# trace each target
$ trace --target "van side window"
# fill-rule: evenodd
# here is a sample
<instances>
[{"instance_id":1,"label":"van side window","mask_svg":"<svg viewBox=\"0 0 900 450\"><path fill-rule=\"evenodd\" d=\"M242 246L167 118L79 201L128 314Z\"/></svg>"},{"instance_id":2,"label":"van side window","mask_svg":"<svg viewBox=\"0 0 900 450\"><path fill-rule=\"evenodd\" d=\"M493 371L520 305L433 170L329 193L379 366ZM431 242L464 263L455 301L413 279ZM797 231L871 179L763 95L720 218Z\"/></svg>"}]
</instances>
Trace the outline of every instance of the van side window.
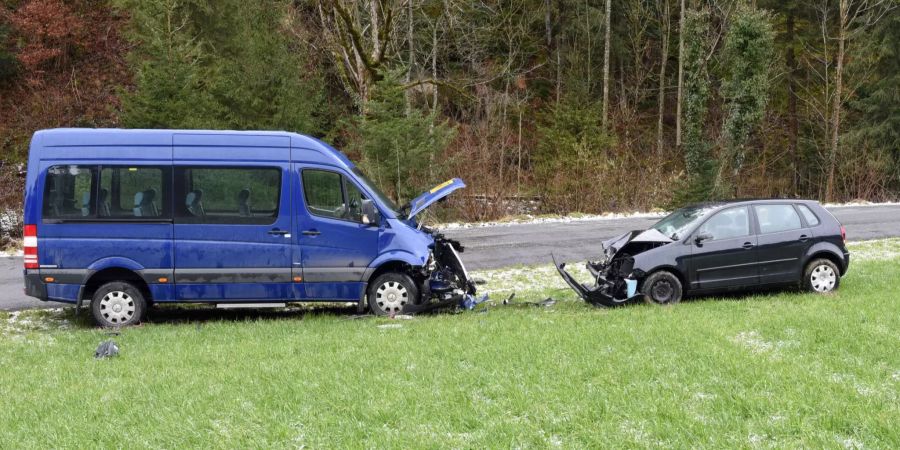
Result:
<instances>
[{"instance_id":1,"label":"van side window","mask_svg":"<svg viewBox=\"0 0 900 450\"><path fill-rule=\"evenodd\" d=\"M771 233L799 229L802 227L800 218L793 206L789 204L774 204L770 205L753 205L755 210L761 234Z\"/></svg>"},{"instance_id":2,"label":"van side window","mask_svg":"<svg viewBox=\"0 0 900 450\"><path fill-rule=\"evenodd\" d=\"M154 220L171 218L169 203L170 169L166 167L142 166L102 166L100 173L100 187L97 202L101 204L99 218L124 219L134 220L149 219Z\"/></svg>"},{"instance_id":3,"label":"van side window","mask_svg":"<svg viewBox=\"0 0 900 450\"><path fill-rule=\"evenodd\" d=\"M97 210L97 204L95 191L97 166L85 166L68 165L49 167L46 177L45 189L43 195L43 219L87 219L95 217Z\"/></svg>"},{"instance_id":4,"label":"van side window","mask_svg":"<svg viewBox=\"0 0 900 450\"><path fill-rule=\"evenodd\" d=\"M342 176L335 172L308 169L302 171L302 179L305 199L310 213L315 215L340 219L344 219L347 212L344 203L342 185Z\"/></svg>"},{"instance_id":5,"label":"van side window","mask_svg":"<svg viewBox=\"0 0 900 450\"><path fill-rule=\"evenodd\" d=\"M366 199L365 195L350 181L346 178L344 178L345 187L345 191L347 195L348 205L346 218L349 220L362 223L362 200Z\"/></svg>"},{"instance_id":6,"label":"van side window","mask_svg":"<svg viewBox=\"0 0 900 450\"><path fill-rule=\"evenodd\" d=\"M176 168L176 223L209 224L249 224L266 225L274 223L279 214L282 169L266 167L223 167L184 166Z\"/></svg>"},{"instance_id":7,"label":"van side window","mask_svg":"<svg viewBox=\"0 0 900 450\"><path fill-rule=\"evenodd\" d=\"M797 204L797 206L807 223L811 227L819 225L820 221L816 215L805 205L801 204Z\"/></svg>"}]
</instances>

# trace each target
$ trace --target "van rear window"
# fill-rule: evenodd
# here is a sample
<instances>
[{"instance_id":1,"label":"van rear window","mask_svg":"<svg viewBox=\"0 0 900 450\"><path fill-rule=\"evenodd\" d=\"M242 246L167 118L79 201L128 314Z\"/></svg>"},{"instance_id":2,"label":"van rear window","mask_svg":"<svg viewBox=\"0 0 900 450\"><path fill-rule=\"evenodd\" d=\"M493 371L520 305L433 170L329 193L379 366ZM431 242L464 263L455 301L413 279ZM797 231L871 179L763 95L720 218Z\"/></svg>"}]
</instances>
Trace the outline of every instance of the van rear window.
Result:
<instances>
[{"instance_id":1,"label":"van rear window","mask_svg":"<svg viewBox=\"0 0 900 450\"><path fill-rule=\"evenodd\" d=\"M69 221L86 221L95 222L124 220L129 221L161 220L171 218L170 208L165 206L169 204L170 168L151 166L109 166L62 165L49 168L47 173L43 198L43 216L44 220Z\"/></svg>"}]
</instances>

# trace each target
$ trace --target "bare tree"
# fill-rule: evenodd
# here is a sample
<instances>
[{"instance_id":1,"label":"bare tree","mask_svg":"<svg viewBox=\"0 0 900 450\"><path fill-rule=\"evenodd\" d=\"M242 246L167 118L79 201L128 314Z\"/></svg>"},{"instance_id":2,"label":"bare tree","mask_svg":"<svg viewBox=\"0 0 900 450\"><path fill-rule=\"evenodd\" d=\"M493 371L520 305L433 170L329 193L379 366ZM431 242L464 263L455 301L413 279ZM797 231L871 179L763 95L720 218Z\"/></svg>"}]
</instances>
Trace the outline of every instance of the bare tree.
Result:
<instances>
[{"instance_id":1,"label":"bare tree","mask_svg":"<svg viewBox=\"0 0 900 450\"><path fill-rule=\"evenodd\" d=\"M826 183L825 198L830 201L834 199L834 179L837 156L839 152L841 115L844 101L844 64L848 42L879 21L885 14L897 5L891 0L840 0L838 15L838 27L836 63L834 77L834 85L832 97L831 130L831 138L828 162L828 175Z\"/></svg>"},{"instance_id":2,"label":"bare tree","mask_svg":"<svg viewBox=\"0 0 900 450\"><path fill-rule=\"evenodd\" d=\"M671 17L670 13L669 0L662 0L662 5L659 6L659 17L661 41L661 55L659 75L658 100L657 144L657 154L662 156L664 149L664 122L666 71L669 53L669 42L671 27Z\"/></svg>"},{"instance_id":3,"label":"bare tree","mask_svg":"<svg viewBox=\"0 0 900 450\"><path fill-rule=\"evenodd\" d=\"M681 148L681 124L682 114L683 92L683 66L684 44L683 33L684 35L684 20L686 8L685 0L681 0L680 3L679 28L679 52L677 92L676 109L676 147Z\"/></svg>"},{"instance_id":4,"label":"bare tree","mask_svg":"<svg viewBox=\"0 0 900 450\"><path fill-rule=\"evenodd\" d=\"M339 73L340 78L346 90L357 98L361 111L365 112L372 85L382 77L382 70L387 57L388 44L393 31L395 13L401 6L397 0L369 0L361 1L339 0L319 0L317 6L323 33Z\"/></svg>"},{"instance_id":5,"label":"bare tree","mask_svg":"<svg viewBox=\"0 0 900 450\"><path fill-rule=\"evenodd\" d=\"M604 53L602 89L602 129L607 132L609 95L609 68L611 25L611 0L606 0L605 7L605 23Z\"/></svg>"}]
</instances>

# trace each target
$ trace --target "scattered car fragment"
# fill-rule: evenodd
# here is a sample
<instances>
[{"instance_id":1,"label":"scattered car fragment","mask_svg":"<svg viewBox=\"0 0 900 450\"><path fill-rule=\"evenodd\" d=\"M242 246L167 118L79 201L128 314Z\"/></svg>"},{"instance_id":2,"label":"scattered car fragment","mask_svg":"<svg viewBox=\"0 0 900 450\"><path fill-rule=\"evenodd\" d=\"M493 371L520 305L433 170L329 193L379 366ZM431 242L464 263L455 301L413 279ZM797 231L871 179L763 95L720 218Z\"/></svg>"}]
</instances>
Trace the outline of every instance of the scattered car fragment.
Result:
<instances>
[{"instance_id":1,"label":"scattered car fragment","mask_svg":"<svg viewBox=\"0 0 900 450\"><path fill-rule=\"evenodd\" d=\"M690 206L674 211L647 230L631 231L602 242L602 255L598 260L586 262L593 279L591 283L580 284L554 257L554 264L564 280L583 299L592 305L608 307L622 305L642 298L654 304L675 304L686 294L701 294L766 287L799 285L809 291L824 293L838 288L841 277L849 268L849 253L845 245L845 228L816 201L804 200L772 200L714 202Z\"/></svg>"}]
</instances>

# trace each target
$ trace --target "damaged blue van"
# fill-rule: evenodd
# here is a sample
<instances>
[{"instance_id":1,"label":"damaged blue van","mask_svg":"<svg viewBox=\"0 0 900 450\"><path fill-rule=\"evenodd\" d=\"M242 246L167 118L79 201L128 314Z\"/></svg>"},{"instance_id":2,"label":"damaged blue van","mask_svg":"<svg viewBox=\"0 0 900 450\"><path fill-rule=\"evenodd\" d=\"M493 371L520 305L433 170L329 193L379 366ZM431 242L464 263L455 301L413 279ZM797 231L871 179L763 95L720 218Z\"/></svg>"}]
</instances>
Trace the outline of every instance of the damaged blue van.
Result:
<instances>
[{"instance_id":1,"label":"damaged blue van","mask_svg":"<svg viewBox=\"0 0 900 450\"><path fill-rule=\"evenodd\" d=\"M175 130L54 129L35 132L31 142L24 203L25 294L44 300L77 304L89 302L93 317L101 326L124 326L138 323L152 303L202 302L233 306L315 301L353 302L381 316L413 311L462 300L476 291L459 256L463 246L425 227L417 218L426 208L466 185L457 178L439 185L401 207L396 205L343 154L317 139L295 133Z\"/></svg>"}]
</instances>

